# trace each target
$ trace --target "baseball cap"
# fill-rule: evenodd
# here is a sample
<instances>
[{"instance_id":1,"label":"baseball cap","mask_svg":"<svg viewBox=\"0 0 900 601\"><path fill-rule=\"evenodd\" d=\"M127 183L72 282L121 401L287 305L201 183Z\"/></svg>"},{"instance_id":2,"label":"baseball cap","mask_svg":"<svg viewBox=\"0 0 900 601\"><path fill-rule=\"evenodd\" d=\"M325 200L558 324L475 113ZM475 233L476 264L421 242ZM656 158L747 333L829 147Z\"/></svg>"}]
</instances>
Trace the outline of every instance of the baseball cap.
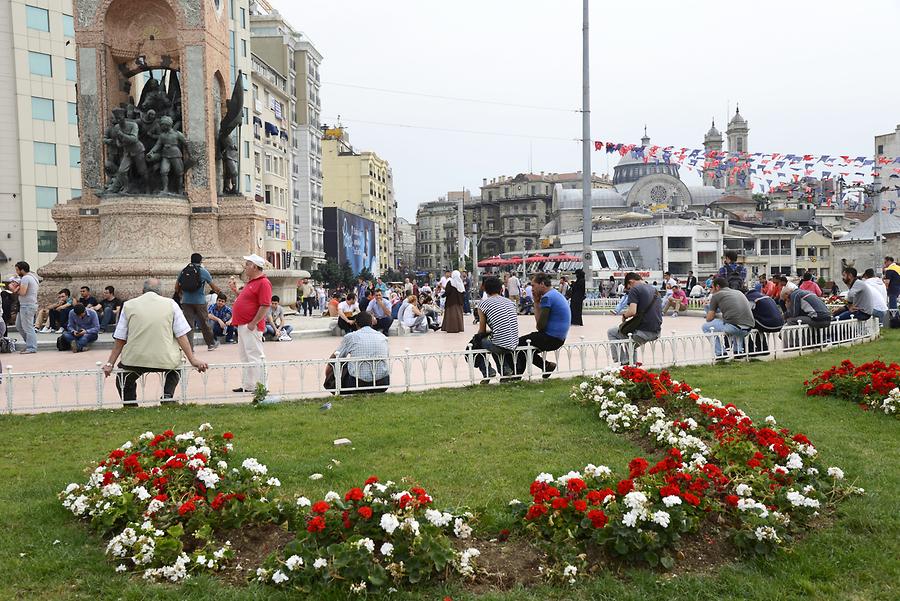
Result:
<instances>
[{"instance_id":1,"label":"baseball cap","mask_svg":"<svg viewBox=\"0 0 900 601\"><path fill-rule=\"evenodd\" d=\"M244 260L249 261L253 263L262 269L264 269L267 263L265 259L255 254L251 254L243 257Z\"/></svg>"}]
</instances>

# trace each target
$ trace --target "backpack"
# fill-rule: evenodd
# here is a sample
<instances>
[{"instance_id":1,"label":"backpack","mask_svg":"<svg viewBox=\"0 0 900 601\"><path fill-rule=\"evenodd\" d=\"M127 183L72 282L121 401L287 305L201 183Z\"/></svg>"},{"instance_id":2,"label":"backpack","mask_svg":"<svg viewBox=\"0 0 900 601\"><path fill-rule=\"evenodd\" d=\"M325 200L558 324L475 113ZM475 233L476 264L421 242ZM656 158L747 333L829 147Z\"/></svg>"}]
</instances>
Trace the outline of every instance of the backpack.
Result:
<instances>
[{"instance_id":1,"label":"backpack","mask_svg":"<svg viewBox=\"0 0 900 601\"><path fill-rule=\"evenodd\" d=\"M197 265L190 263L182 270L178 280L183 290L189 292L194 292L200 290L203 285L202 275Z\"/></svg>"},{"instance_id":2,"label":"backpack","mask_svg":"<svg viewBox=\"0 0 900 601\"><path fill-rule=\"evenodd\" d=\"M744 278L740 275L739 267L735 264L729 264L725 266L726 274L726 279L728 283L728 287L745 293L745 285Z\"/></svg>"},{"instance_id":3,"label":"backpack","mask_svg":"<svg viewBox=\"0 0 900 601\"><path fill-rule=\"evenodd\" d=\"M56 346L59 351L67 351L71 350L71 344L64 336L60 335L56 341Z\"/></svg>"},{"instance_id":4,"label":"backpack","mask_svg":"<svg viewBox=\"0 0 900 601\"><path fill-rule=\"evenodd\" d=\"M888 315L889 319L887 321L888 327L892 329L896 329L900 328L900 311L896 310L889 310Z\"/></svg>"},{"instance_id":5,"label":"backpack","mask_svg":"<svg viewBox=\"0 0 900 601\"><path fill-rule=\"evenodd\" d=\"M15 341L5 336L0 339L0 353L11 353L15 352L16 348Z\"/></svg>"},{"instance_id":6,"label":"backpack","mask_svg":"<svg viewBox=\"0 0 900 601\"><path fill-rule=\"evenodd\" d=\"M391 315L392 319L396 320L399 319L399 313L402 306L402 302L397 302L392 306L391 311Z\"/></svg>"}]
</instances>

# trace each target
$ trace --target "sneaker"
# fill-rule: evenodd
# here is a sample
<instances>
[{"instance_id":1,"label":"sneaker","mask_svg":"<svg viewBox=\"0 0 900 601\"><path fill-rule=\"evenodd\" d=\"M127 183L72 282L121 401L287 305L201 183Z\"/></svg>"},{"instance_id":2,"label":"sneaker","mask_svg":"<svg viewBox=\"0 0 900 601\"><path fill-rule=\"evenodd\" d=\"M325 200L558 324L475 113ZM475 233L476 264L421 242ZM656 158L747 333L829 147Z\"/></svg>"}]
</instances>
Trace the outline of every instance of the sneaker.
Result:
<instances>
[{"instance_id":1,"label":"sneaker","mask_svg":"<svg viewBox=\"0 0 900 601\"><path fill-rule=\"evenodd\" d=\"M678 313L677 311L673 311L672 315L673 319L674 317L678 317Z\"/></svg>"},{"instance_id":2,"label":"sneaker","mask_svg":"<svg viewBox=\"0 0 900 601\"><path fill-rule=\"evenodd\" d=\"M217 340L215 340L213 344L207 346L208 351L212 351L219 347L219 341Z\"/></svg>"},{"instance_id":3,"label":"sneaker","mask_svg":"<svg viewBox=\"0 0 900 601\"><path fill-rule=\"evenodd\" d=\"M47 334L47 333L51 333L52 330L47 326L45 326L39 330L38 329L38 333Z\"/></svg>"},{"instance_id":4,"label":"sneaker","mask_svg":"<svg viewBox=\"0 0 900 601\"><path fill-rule=\"evenodd\" d=\"M278 340L281 341L292 341L292 337L288 334L287 335L286 333L281 335Z\"/></svg>"}]
</instances>

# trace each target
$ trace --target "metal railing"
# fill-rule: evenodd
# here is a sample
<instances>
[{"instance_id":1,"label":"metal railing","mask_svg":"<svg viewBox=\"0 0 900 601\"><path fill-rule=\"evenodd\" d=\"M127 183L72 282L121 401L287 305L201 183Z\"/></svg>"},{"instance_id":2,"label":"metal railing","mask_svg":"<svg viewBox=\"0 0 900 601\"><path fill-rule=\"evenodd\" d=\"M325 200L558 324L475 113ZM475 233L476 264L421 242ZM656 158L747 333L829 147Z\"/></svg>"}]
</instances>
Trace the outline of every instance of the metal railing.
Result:
<instances>
[{"instance_id":1,"label":"metal railing","mask_svg":"<svg viewBox=\"0 0 900 601\"><path fill-rule=\"evenodd\" d=\"M614 310L619 303L622 297L607 297L605 298L586 298L583 303L583 310L597 310L601 311ZM687 298L687 310L703 310L708 303L708 298L705 296L701 298Z\"/></svg>"},{"instance_id":2,"label":"metal railing","mask_svg":"<svg viewBox=\"0 0 900 601\"><path fill-rule=\"evenodd\" d=\"M264 372L270 400L326 397L333 393L344 394L377 390L396 392L473 385L486 379L474 363L480 355L500 376L529 380L551 376L574 376L591 374L600 369L631 359L651 368L706 364L721 360L759 359L768 360L875 340L880 334L879 320L871 319L863 322L853 320L830 323L826 328L814 328L806 325L790 326L774 333L750 332L740 353L728 347L729 337L722 333L702 333L668 336L640 345L631 339L571 342L554 351L543 352L529 344L516 350L510 358L516 369L514 374L502 374L497 360L486 351L469 349L429 353L413 353L408 351L382 359L360 358L325 359L265 362ZM98 362L96 369L43 372L16 372L12 366L5 366L1 387L6 413L30 413L67 410L117 408L122 406L115 382L124 372L116 370L106 379ZM186 364L178 368L180 379L172 400L181 403L247 403L250 393L233 393L231 389L241 387L243 370L251 364L228 363L212 365L202 375ZM163 394L163 374L147 374L138 382L137 399L138 404L156 404ZM345 368L352 374L389 373L390 382L372 382L350 377L350 390L340 376ZM330 366L336 375L332 390L325 387L326 371ZM715 339L727 349L724 356L717 359L713 351ZM545 361L556 364L550 372L537 367Z\"/></svg>"}]
</instances>

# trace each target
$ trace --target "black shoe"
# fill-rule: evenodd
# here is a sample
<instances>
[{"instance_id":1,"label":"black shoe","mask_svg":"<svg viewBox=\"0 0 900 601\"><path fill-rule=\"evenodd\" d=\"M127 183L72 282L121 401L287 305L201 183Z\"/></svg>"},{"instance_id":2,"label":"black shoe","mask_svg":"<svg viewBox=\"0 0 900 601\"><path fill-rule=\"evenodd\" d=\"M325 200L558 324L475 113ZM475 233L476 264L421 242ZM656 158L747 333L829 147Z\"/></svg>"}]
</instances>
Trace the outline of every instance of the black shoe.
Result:
<instances>
[{"instance_id":1,"label":"black shoe","mask_svg":"<svg viewBox=\"0 0 900 601\"><path fill-rule=\"evenodd\" d=\"M236 393L251 392L248 390L246 390L241 387L240 387L232 389L234 390L232 391Z\"/></svg>"},{"instance_id":2,"label":"black shoe","mask_svg":"<svg viewBox=\"0 0 900 601\"><path fill-rule=\"evenodd\" d=\"M557 364L547 361L549 362L545 362L544 369L544 373L542 373L542 378L546 379L550 377L552 372L557 368Z\"/></svg>"},{"instance_id":3,"label":"black shoe","mask_svg":"<svg viewBox=\"0 0 900 601\"><path fill-rule=\"evenodd\" d=\"M138 408L138 406L139 406L137 402L123 402L123 407L126 408Z\"/></svg>"}]
</instances>

